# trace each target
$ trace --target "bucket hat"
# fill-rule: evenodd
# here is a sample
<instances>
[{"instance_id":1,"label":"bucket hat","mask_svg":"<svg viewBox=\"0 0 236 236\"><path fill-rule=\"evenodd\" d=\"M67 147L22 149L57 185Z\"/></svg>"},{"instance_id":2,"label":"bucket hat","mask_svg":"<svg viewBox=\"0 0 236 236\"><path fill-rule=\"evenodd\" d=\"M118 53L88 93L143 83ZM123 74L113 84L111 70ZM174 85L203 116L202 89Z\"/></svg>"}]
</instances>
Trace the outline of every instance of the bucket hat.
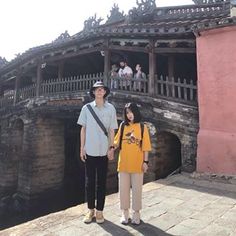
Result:
<instances>
[{"instance_id":1,"label":"bucket hat","mask_svg":"<svg viewBox=\"0 0 236 236\"><path fill-rule=\"evenodd\" d=\"M104 96L104 98L108 96L110 92L110 90L107 86L106 87L102 81L97 81L97 83L96 81L90 90L90 95L93 99L94 97L95 99L94 90L99 87L103 87L105 89L106 93Z\"/></svg>"}]
</instances>

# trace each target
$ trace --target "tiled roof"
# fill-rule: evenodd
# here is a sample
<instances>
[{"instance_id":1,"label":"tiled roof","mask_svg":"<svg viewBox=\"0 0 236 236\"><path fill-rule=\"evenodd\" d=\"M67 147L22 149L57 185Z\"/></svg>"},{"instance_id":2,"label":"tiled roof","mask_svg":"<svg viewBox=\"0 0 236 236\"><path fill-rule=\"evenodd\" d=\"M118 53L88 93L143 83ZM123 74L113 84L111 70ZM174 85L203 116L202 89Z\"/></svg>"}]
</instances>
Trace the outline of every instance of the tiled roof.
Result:
<instances>
[{"instance_id":1,"label":"tiled roof","mask_svg":"<svg viewBox=\"0 0 236 236\"><path fill-rule=\"evenodd\" d=\"M199 32L208 30L213 29L229 26L236 25L236 17L229 17L225 18L216 19L206 20L193 25L192 28L193 32L197 34Z\"/></svg>"},{"instance_id":2,"label":"tiled roof","mask_svg":"<svg viewBox=\"0 0 236 236\"><path fill-rule=\"evenodd\" d=\"M13 67L18 64L36 57L44 53L61 48L67 47L75 43L94 38L103 37L119 37L140 36L144 37L157 36L174 35L189 34L193 32L192 28L194 24L194 30L200 29L203 24L206 29L206 22L216 22L215 26L219 25L222 19L228 19L230 12L230 2L227 0L222 2L210 4L180 6L155 8L149 16L149 22L144 23L146 18L142 22L142 15L140 15L140 22L135 22L127 15L122 21L122 19L116 23L113 22L97 26L88 30L84 30L72 36L61 37L53 42L43 45L34 47L29 49L15 58L11 62L7 63L0 69L0 73Z\"/></svg>"}]
</instances>

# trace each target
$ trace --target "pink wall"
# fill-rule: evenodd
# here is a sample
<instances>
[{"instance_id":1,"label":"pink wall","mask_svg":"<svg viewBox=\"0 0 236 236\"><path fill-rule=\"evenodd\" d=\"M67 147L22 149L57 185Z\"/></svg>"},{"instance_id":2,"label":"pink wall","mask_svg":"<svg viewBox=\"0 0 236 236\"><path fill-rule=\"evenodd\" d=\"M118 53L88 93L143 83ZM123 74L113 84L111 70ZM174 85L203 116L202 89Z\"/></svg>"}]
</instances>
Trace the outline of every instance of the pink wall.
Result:
<instances>
[{"instance_id":1,"label":"pink wall","mask_svg":"<svg viewBox=\"0 0 236 236\"><path fill-rule=\"evenodd\" d=\"M197 165L197 172L203 172L234 175L236 174L236 26L232 26L203 32L201 32L201 36L197 38L198 87L199 113L199 120L200 128L198 136Z\"/></svg>"}]
</instances>

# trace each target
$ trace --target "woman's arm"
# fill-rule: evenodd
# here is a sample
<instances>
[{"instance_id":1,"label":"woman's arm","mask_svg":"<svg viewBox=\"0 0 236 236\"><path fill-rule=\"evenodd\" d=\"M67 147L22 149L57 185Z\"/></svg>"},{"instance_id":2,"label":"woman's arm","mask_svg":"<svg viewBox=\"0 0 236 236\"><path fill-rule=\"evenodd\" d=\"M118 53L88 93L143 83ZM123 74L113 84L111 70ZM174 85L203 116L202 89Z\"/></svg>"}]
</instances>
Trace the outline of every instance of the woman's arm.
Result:
<instances>
[{"instance_id":1,"label":"woman's arm","mask_svg":"<svg viewBox=\"0 0 236 236\"><path fill-rule=\"evenodd\" d=\"M143 162L142 169L143 167L143 172L146 173L148 169L148 161L149 163L148 158L148 152L146 151L144 151L143 158Z\"/></svg>"}]
</instances>

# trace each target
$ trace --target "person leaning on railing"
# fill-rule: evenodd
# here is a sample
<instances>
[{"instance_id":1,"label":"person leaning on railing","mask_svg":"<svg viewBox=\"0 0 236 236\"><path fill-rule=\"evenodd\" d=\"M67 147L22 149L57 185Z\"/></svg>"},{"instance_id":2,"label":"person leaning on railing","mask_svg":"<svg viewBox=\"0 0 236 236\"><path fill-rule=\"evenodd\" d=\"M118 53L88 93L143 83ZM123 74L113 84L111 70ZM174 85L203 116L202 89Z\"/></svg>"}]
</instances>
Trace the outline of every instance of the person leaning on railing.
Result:
<instances>
[{"instance_id":1,"label":"person leaning on railing","mask_svg":"<svg viewBox=\"0 0 236 236\"><path fill-rule=\"evenodd\" d=\"M133 72L131 68L128 66L126 61L125 60L121 60L123 61L120 61L120 68L118 72L119 78L126 79L126 80L121 83L118 84L122 85L123 90L124 89L126 89L130 90L130 84L131 86L130 80L133 76Z\"/></svg>"},{"instance_id":2,"label":"person leaning on railing","mask_svg":"<svg viewBox=\"0 0 236 236\"><path fill-rule=\"evenodd\" d=\"M113 64L110 72L111 84L111 89L117 89L118 87L116 79L118 76L118 71L119 69L117 65L115 64Z\"/></svg>"},{"instance_id":3,"label":"person leaning on railing","mask_svg":"<svg viewBox=\"0 0 236 236\"><path fill-rule=\"evenodd\" d=\"M146 78L147 78L145 73L142 70L142 68L140 64L137 64L135 70L137 71L134 75L134 79L138 79L139 80L143 79L146 80ZM142 81L135 82L134 80L133 89L137 91L141 91L144 92L144 86L143 86L144 84L140 82Z\"/></svg>"}]
</instances>

